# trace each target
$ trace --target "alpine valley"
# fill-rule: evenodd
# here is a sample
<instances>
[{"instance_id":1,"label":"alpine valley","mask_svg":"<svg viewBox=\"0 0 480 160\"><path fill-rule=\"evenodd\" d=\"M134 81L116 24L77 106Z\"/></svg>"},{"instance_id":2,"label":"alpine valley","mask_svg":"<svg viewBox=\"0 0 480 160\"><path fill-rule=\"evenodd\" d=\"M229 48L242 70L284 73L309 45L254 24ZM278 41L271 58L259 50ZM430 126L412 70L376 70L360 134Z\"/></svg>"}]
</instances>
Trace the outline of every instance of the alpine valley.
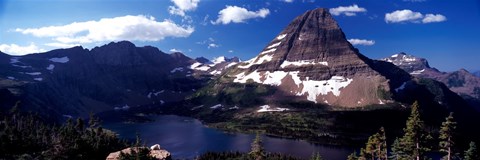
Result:
<instances>
[{"instance_id":1,"label":"alpine valley","mask_svg":"<svg viewBox=\"0 0 480 160\"><path fill-rule=\"evenodd\" d=\"M6 114L14 105L24 112L34 112L47 121L60 123L69 118L88 117L89 113L93 113L106 121L116 117L126 122L140 123L151 120L146 115L156 114L195 117L207 126L233 133L261 133L269 136L305 140L311 143L360 147L381 127L388 131L386 137L401 137L413 103L417 104L425 124L432 136L437 136L438 127L452 111L458 124L458 144L466 144L471 141L479 141L480 126L480 78L464 69L453 72L443 72L431 67L425 59L401 53L379 60L371 59L364 55L347 40L343 31L327 9L319 8L305 12L294 19L252 59L243 62L238 58L218 57L211 61L203 57L191 58L179 52L165 53L152 46L139 47L128 41L113 42L87 50L81 46L21 56L16 56L0 53L0 110Z\"/></svg>"}]
</instances>

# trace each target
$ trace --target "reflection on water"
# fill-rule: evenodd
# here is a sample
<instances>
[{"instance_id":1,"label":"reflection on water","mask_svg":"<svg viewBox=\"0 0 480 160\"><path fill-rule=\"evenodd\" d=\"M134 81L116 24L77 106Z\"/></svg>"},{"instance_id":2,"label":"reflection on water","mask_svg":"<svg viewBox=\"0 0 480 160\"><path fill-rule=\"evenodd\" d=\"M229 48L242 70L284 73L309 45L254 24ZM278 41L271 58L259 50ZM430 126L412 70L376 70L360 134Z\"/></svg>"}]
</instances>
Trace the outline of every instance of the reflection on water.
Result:
<instances>
[{"instance_id":1,"label":"reflection on water","mask_svg":"<svg viewBox=\"0 0 480 160\"><path fill-rule=\"evenodd\" d=\"M105 128L110 129L118 133L122 138L134 139L137 131L148 146L155 144L159 144L171 153L174 158L192 158L207 151L235 151L248 152L251 144L256 135L236 133L235 134L227 133L214 129L205 127L196 119L171 115L160 115L152 118L156 121L147 123L125 124L121 122L104 124ZM332 160L344 160L353 150L348 148L320 145L313 145L305 141L301 141L263 136L264 146L267 151L272 152L278 152L304 158L308 158L315 152L319 152L325 159Z\"/></svg>"}]
</instances>

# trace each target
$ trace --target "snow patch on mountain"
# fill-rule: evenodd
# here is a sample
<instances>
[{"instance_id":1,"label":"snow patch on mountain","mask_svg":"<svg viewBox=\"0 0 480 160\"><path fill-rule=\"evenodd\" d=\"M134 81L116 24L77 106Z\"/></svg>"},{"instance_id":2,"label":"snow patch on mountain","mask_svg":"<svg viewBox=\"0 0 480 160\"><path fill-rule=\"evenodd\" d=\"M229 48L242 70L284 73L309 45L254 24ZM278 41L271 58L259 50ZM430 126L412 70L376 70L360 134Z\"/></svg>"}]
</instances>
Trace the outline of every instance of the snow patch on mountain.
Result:
<instances>
[{"instance_id":1,"label":"snow patch on mountain","mask_svg":"<svg viewBox=\"0 0 480 160\"><path fill-rule=\"evenodd\" d=\"M260 55L270 53L276 51L276 48L271 48L271 49L264 51L261 52Z\"/></svg>"},{"instance_id":2,"label":"snow patch on mountain","mask_svg":"<svg viewBox=\"0 0 480 160\"><path fill-rule=\"evenodd\" d=\"M405 89L406 83L405 81L403 84L402 82L402 85L395 89L395 92L398 92L404 89Z\"/></svg>"},{"instance_id":3,"label":"snow patch on mountain","mask_svg":"<svg viewBox=\"0 0 480 160\"><path fill-rule=\"evenodd\" d=\"M276 43L275 43L267 47L267 49L273 48L278 46L282 43L280 42Z\"/></svg>"},{"instance_id":4,"label":"snow patch on mountain","mask_svg":"<svg viewBox=\"0 0 480 160\"><path fill-rule=\"evenodd\" d=\"M53 62L60 63L65 63L69 62L69 59L66 55L65 57L55 58L50 58L49 60Z\"/></svg>"},{"instance_id":5,"label":"snow patch on mountain","mask_svg":"<svg viewBox=\"0 0 480 160\"><path fill-rule=\"evenodd\" d=\"M416 70L410 73L410 74L415 75L417 75L422 73L426 70L424 69L420 70Z\"/></svg>"},{"instance_id":6,"label":"snow patch on mountain","mask_svg":"<svg viewBox=\"0 0 480 160\"><path fill-rule=\"evenodd\" d=\"M275 86L279 86L282 84L282 80L289 75L291 76L294 82L301 91L294 93L299 96L307 95L307 100L317 103L316 98L320 95L327 95L329 92L336 96L339 96L341 92L340 90L348 85L354 80L340 76L333 76L328 80L304 80L302 81L298 75L299 71L291 72L280 71L268 72L270 71L263 72L259 72L256 70L246 75L245 72L236 75L236 77L232 82L239 83L246 83L249 79L257 83ZM302 88L299 86L303 86Z\"/></svg>"},{"instance_id":7,"label":"snow patch on mountain","mask_svg":"<svg viewBox=\"0 0 480 160\"><path fill-rule=\"evenodd\" d=\"M282 34L277 37L276 38L277 40L281 40L285 38L287 35L288 34Z\"/></svg>"},{"instance_id":8,"label":"snow patch on mountain","mask_svg":"<svg viewBox=\"0 0 480 160\"><path fill-rule=\"evenodd\" d=\"M259 112L274 112L283 111L287 111L290 109L286 108L273 108L268 105L262 105L259 110L256 111Z\"/></svg>"},{"instance_id":9,"label":"snow patch on mountain","mask_svg":"<svg viewBox=\"0 0 480 160\"><path fill-rule=\"evenodd\" d=\"M40 75L43 73L39 72L27 72L29 73L24 73L26 74L34 76L36 75Z\"/></svg>"},{"instance_id":10,"label":"snow patch on mountain","mask_svg":"<svg viewBox=\"0 0 480 160\"><path fill-rule=\"evenodd\" d=\"M290 65L299 66L308 65L319 64L323 65L328 66L328 62L314 62L314 60L309 60L293 61L289 61L285 60L281 65L281 66L279 67L284 68Z\"/></svg>"},{"instance_id":11,"label":"snow patch on mountain","mask_svg":"<svg viewBox=\"0 0 480 160\"><path fill-rule=\"evenodd\" d=\"M52 71L53 71L53 70L55 67L56 66L52 64L48 64L50 65L45 69Z\"/></svg>"},{"instance_id":12,"label":"snow patch on mountain","mask_svg":"<svg viewBox=\"0 0 480 160\"><path fill-rule=\"evenodd\" d=\"M174 69L170 71L170 73L181 72L185 69L182 67L176 67L178 68L174 68Z\"/></svg>"}]
</instances>

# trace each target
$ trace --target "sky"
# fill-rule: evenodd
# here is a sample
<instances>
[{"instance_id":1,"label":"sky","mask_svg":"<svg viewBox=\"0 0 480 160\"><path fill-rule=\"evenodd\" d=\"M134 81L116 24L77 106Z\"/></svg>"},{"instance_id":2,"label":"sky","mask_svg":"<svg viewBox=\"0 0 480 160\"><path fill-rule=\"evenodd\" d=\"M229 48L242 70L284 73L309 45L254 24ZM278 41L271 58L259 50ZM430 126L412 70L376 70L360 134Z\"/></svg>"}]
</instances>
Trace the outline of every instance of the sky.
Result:
<instances>
[{"instance_id":1,"label":"sky","mask_svg":"<svg viewBox=\"0 0 480 160\"><path fill-rule=\"evenodd\" d=\"M444 71L452 71L464 68L470 71L480 71L480 1L476 0L314 0L101 0L0 0L0 51L13 55L20 55L43 52L60 48L67 48L80 45L89 49L115 41L129 40L138 46L154 46L167 53L179 51L193 58L202 56L211 59L219 56L238 57L245 61L254 57L296 17L309 10L317 8L328 8L345 33L348 40L365 55L373 59L384 58L396 53L403 52L428 59L430 65Z\"/></svg>"}]
</instances>

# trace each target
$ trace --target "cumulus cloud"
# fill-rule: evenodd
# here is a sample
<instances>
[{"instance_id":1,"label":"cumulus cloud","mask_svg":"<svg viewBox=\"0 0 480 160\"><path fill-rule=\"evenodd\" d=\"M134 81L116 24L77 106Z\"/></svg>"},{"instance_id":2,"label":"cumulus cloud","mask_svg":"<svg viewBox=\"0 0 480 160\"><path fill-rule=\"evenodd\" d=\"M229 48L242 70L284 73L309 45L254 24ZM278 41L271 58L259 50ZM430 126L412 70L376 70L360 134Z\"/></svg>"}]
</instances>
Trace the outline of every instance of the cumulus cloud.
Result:
<instances>
[{"instance_id":1,"label":"cumulus cloud","mask_svg":"<svg viewBox=\"0 0 480 160\"><path fill-rule=\"evenodd\" d=\"M208 49L212 48L216 48L220 47L220 45L213 43L208 44L208 48L207 46Z\"/></svg>"},{"instance_id":2,"label":"cumulus cloud","mask_svg":"<svg viewBox=\"0 0 480 160\"><path fill-rule=\"evenodd\" d=\"M348 39L349 42L353 45L359 45L370 46L375 44L375 41L374 40L358 39Z\"/></svg>"},{"instance_id":3,"label":"cumulus cloud","mask_svg":"<svg viewBox=\"0 0 480 160\"><path fill-rule=\"evenodd\" d=\"M245 23L247 19L260 18L265 18L268 14L269 16L270 12L269 9L263 8L257 11L250 11L244 8L236 6L228 6L227 4L226 8L223 9L219 11L218 19L215 21L211 21L212 24L223 24L225 25L231 23Z\"/></svg>"},{"instance_id":4,"label":"cumulus cloud","mask_svg":"<svg viewBox=\"0 0 480 160\"><path fill-rule=\"evenodd\" d=\"M386 23L399 23L403 22L422 23L429 23L446 21L446 17L440 14L427 14L424 16L421 12L416 12L406 9L403 10L397 10L393 12L385 14L385 19Z\"/></svg>"},{"instance_id":5,"label":"cumulus cloud","mask_svg":"<svg viewBox=\"0 0 480 160\"><path fill-rule=\"evenodd\" d=\"M198 2L199 4L200 0L171 0L171 2L173 2L175 6L169 6L168 9L170 14L172 14L182 16L186 16L185 12L189 11L193 11L194 10L198 7Z\"/></svg>"},{"instance_id":6,"label":"cumulus cloud","mask_svg":"<svg viewBox=\"0 0 480 160\"><path fill-rule=\"evenodd\" d=\"M342 14L346 15L347 16L355 16L356 14L357 13L366 12L368 11L364 8L357 6L359 5L353 4L355 5L347 6L341 6L334 8L332 8L329 10L332 15L338 16Z\"/></svg>"},{"instance_id":7,"label":"cumulus cloud","mask_svg":"<svg viewBox=\"0 0 480 160\"><path fill-rule=\"evenodd\" d=\"M174 48L173 48L168 51L172 52L183 52L181 50Z\"/></svg>"},{"instance_id":8,"label":"cumulus cloud","mask_svg":"<svg viewBox=\"0 0 480 160\"><path fill-rule=\"evenodd\" d=\"M46 37L51 38L57 42L55 43L72 44L81 44L97 42L126 40L135 41L157 41L162 40L167 37L187 37L194 32L194 28L190 26L182 26L175 24L172 20L156 21L153 16L148 17L141 15L135 16L127 15L127 16L111 18L104 18L97 21L76 22L61 26L52 26L37 28L18 28L14 30L23 34L29 34L38 37Z\"/></svg>"},{"instance_id":9,"label":"cumulus cloud","mask_svg":"<svg viewBox=\"0 0 480 160\"><path fill-rule=\"evenodd\" d=\"M423 18L422 23L427 23L440 22L448 20L446 18L446 17L440 14L426 14L424 20Z\"/></svg>"},{"instance_id":10,"label":"cumulus cloud","mask_svg":"<svg viewBox=\"0 0 480 160\"><path fill-rule=\"evenodd\" d=\"M16 44L0 44L0 51L12 55L24 55L32 53L35 53L46 52L46 50L40 48L33 43L30 43L30 45L24 46L20 46Z\"/></svg>"}]
</instances>

